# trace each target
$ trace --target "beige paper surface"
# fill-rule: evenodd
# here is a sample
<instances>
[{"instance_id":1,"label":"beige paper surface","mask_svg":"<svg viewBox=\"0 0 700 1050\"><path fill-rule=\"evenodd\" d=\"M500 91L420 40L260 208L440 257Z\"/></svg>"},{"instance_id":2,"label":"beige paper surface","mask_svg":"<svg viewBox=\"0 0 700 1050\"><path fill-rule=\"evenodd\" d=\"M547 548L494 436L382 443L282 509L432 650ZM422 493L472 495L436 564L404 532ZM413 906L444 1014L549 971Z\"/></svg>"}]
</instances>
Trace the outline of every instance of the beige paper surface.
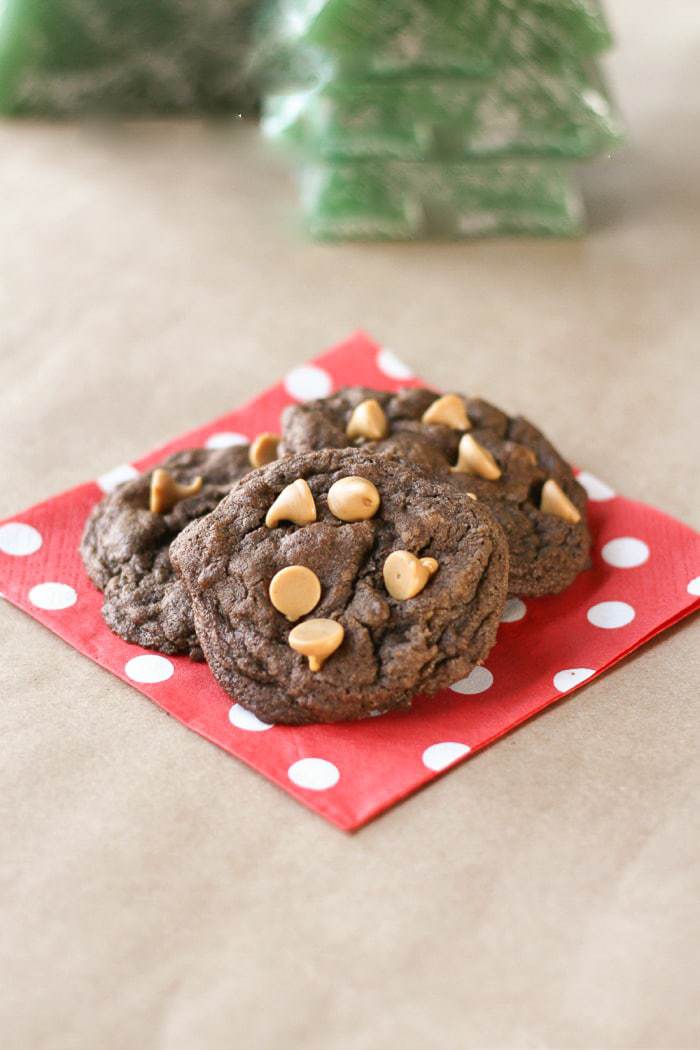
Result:
<instances>
[{"instance_id":1,"label":"beige paper surface","mask_svg":"<svg viewBox=\"0 0 700 1050\"><path fill-rule=\"evenodd\" d=\"M3 758L1 776L3 917L0 1027L7 1050L228 1050L232 1047L319 1050L469 1047L696 1047L700 1041L697 1005L700 762L698 622L684 623L591 685L353 836L341 834L245 767L197 737L13 608L0 607ZM697 473L699 348L700 148L698 144L700 15L694 2L660 8L618 0L609 6L621 43L610 67L631 131L627 151L584 174L594 229L582 243L323 247L303 243L286 225L293 194L284 171L260 150L253 127L205 129L193 124L146 125L115 131L0 124L0 517L95 475L240 402L297 363L361 325L440 387L476 392L539 420L563 451L614 486L699 526Z\"/></svg>"}]
</instances>

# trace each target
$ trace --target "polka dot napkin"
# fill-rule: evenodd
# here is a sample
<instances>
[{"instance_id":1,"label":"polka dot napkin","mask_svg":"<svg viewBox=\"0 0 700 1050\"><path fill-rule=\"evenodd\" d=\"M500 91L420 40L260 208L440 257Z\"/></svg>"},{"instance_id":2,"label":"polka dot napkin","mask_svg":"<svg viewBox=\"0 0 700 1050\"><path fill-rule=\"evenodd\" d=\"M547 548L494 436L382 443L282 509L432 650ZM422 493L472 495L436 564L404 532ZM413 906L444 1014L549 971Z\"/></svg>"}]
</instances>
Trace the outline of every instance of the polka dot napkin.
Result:
<instances>
[{"instance_id":1,"label":"polka dot napkin","mask_svg":"<svg viewBox=\"0 0 700 1050\"><path fill-rule=\"evenodd\" d=\"M101 596L85 576L77 551L84 520L95 502L121 482L158 463L165 454L191 446L223 447L248 440L262 430L277 430L280 410L291 401L319 397L349 383L394 389L419 382L395 355L359 334L311 363L293 369L281 383L240 409L166 445L133 464L121 464L93 481L33 507L0 525L0 591L8 599L85 654L145 694L181 722L244 761L343 829L356 829L433 778L589 680L700 605L700 535L658 511L616 495L604 482L583 471L579 476L590 497L590 520L594 539L593 564L563 595L534 600L511 599L504 610L497 645L484 665L434 698L418 698L411 711L340 726L270 727L229 699L214 681L205 665L144 651L113 636L100 617Z\"/></svg>"}]
</instances>

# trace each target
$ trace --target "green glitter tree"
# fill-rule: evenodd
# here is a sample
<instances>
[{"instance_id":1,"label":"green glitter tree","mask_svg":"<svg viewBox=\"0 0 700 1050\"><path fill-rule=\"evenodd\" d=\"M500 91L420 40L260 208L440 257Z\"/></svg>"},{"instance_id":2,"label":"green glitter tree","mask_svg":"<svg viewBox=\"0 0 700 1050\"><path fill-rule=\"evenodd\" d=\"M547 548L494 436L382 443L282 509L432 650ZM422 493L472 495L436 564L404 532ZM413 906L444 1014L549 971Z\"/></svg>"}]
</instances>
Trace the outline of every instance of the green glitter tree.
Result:
<instances>
[{"instance_id":1,"label":"green glitter tree","mask_svg":"<svg viewBox=\"0 0 700 1050\"><path fill-rule=\"evenodd\" d=\"M582 205L570 171L571 163L611 149L620 139L621 129L598 69L597 57L611 44L611 36L595 0L399 0L383 6L371 0L279 0L266 10L260 24L258 61L264 68L267 86L263 126L268 137L294 145L302 159L302 199L309 228L317 237L406 238L437 234L454 237L498 233L575 234L581 229Z\"/></svg>"},{"instance_id":2,"label":"green glitter tree","mask_svg":"<svg viewBox=\"0 0 700 1050\"><path fill-rule=\"evenodd\" d=\"M89 114L120 114L251 111L256 97L246 73L250 43L250 20L254 0L0 0L0 114L70 116Z\"/></svg>"}]
</instances>

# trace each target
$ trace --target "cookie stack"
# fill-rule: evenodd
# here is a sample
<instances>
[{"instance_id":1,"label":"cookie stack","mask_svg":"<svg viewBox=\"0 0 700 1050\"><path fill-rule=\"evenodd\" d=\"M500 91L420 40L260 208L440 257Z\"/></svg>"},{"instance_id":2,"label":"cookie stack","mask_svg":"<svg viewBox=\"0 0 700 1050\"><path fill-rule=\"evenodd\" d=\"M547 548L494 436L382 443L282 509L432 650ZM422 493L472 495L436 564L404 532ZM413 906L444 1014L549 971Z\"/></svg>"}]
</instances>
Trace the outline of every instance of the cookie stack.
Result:
<instances>
[{"instance_id":1,"label":"cookie stack","mask_svg":"<svg viewBox=\"0 0 700 1050\"><path fill-rule=\"evenodd\" d=\"M507 596L552 594L566 588L588 563L590 539L585 520L586 498L570 467L536 427L521 417L510 417L486 401L419 388L390 393L355 386L318 401L291 406L282 414L281 435L261 434L251 445L219 450L192 449L176 453L157 468L107 495L91 512L80 548L89 577L104 593L103 616L112 630L130 643L206 660L220 686L265 722L295 724L359 719L410 705L415 694L431 694L466 676L492 650Z\"/></svg>"},{"instance_id":2,"label":"cookie stack","mask_svg":"<svg viewBox=\"0 0 700 1050\"><path fill-rule=\"evenodd\" d=\"M269 137L295 146L301 158L302 202L310 232L319 238L408 239L431 234L452 237L520 233L565 235L579 232L583 213L580 196L571 175L571 162L610 149L620 138L621 128L598 69L597 58L612 41L597 0L400 0L385 5L370 0L276 0L266 11L259 33L258 61L268 85L262 128Z\"/></svg>"}]
</instances>

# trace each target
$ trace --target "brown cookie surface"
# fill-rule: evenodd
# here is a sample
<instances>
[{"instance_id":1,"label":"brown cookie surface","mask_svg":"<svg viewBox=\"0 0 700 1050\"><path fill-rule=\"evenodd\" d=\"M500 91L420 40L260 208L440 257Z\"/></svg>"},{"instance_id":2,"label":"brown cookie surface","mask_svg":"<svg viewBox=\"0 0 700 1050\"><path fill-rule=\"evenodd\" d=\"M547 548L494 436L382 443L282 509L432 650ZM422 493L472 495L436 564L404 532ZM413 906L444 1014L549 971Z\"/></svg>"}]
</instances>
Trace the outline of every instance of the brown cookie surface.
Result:
<instances>
[{"instance_id":1,"label":"brown cookie surface","mask_svg":"<svg viewBox=\"0 0 700 1050\"><path fill-rule=\"evenodd\" d=\"M354 719L408 705L416 692L432 692L465 676L493 645L506 594L507 550L503 534L486 508L464 498L454 487L399 458L350 450L328 450L283 458L244 479L211 514L188 527L172 544L170 557L183 578L192 601L197 632L208 664L224 689L264 721L296 724ZM308 648L311 635L317 648Z\"/></svg>"},{"instance_id":2,"label":"brown cookie surface","mask_svg":"<svg viewBox=\"0 0 700 1050\"><path fill-rule=\"evenodd\" d=\"M424 422L424 416L442 415L436 405L441 396L425 388L405 389L395 394L362 387L346 388L328 398L288 407L282 417L283 450L292 453L327 447L358 447L382 452L391 451L441 476L449 476L454 487L485 502L506 533L510 556L509 594L532 597L565 589L589 563L590 537L586 523L586 493L576 480L570 466L535 426L523 417L511 417L483 399L449 395L444 414L451 422ZM488 455L481 464L463 464L463 470L453 470L460 460L460 442L466 434ZM365 426L367 434L378 434L376 414L357 411L368 402L376 402L386 421L382 438L357 436L357 427ZM552 504L542 497L548 482L553 482L564 498ZM488 470L489 456L493 458L496 470ZM460 426L459 403L466 415Z\"/></svg>"},{"instance_id":3,"label":"brown cookie surface","mask_svg":"<svg viewBox=\"0 0 700 1050\"><path fill-rule=\"evenodd\" d=\"M104 592L103 617L112 631L127 641L170 654L185 653L196 659L202 658L194 627L190 600L182 583L176 576L168 554L171 541L192 521L209 513L228 492L236 481L251 470L248 458L248 446L236 446L220 450L192 449L173 453L157 469L166 469L176 483L187 485L202 477L202 487L197 493L178 501L163 513L153 513L149 510L152 471L120 486L94 507L85 525L80 551L87 573L98 588Z\"/></svg>"}]
</instances>

